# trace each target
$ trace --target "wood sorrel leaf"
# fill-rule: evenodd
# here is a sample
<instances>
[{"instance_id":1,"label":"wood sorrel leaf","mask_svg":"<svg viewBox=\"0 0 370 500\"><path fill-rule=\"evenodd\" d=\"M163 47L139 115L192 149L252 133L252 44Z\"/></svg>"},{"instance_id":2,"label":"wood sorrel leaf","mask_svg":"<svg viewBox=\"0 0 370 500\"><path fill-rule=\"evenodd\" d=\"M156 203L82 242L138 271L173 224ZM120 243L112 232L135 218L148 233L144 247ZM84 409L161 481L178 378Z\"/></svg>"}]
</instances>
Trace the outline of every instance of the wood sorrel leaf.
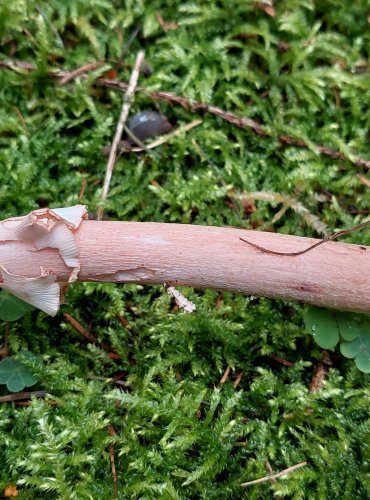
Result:
<instances>
[{"instance_id":1,"label":"wood sorrel leaf","mask_svg":"<svg viewBox=\"0 0 370 500\"><path fill-rule=\"evenodd\" d=\"M25 387L36 385L37 379L30 369L23 363L19 360L12 357L6 357L0 361L0 384L6 384L9 391L14 392L22 391ZM25 358L29 360L36 360L36 358L30 351L23 351L19 353Z\"/></svg>"},{"instance_id":2,"label":"wood sorrel leaf","mask_svg":"<svg viewBox=\"0 0 370 500\"><path fill-rule=\"evenodd\" d=\"M313 336L317 344L321 347L327 349L334 347L337 343L339 339L339 333L335 317L333 312L326 309L311 307L305 317L305 325L307 329Z\"/></svg>"},{"instance_id":3,"label":"wood sorrel leaf","mask_svg":"<svg viewBox=\"0 0 370 500\"><path fill-rule=\"evenodd\" d=\"M0 319L4 321L14 321L20 318L25 314L35 308L34 307L4 290L0 294Z\"/></svg>"}]
</instances>

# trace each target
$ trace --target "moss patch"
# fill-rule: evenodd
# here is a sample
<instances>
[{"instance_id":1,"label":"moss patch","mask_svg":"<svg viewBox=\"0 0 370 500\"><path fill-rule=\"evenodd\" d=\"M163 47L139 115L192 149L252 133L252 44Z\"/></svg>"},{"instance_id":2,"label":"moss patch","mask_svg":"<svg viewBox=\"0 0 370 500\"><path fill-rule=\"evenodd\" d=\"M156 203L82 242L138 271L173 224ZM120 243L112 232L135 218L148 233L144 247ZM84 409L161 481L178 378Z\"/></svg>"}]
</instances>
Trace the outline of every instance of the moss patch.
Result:
<instances>
[{"instance_id":1,"label":"moss patch","mask_svg":"<svg viewBox=\"0 0 370 500\"><path fill-rule=\"evenodd\" d=\"M163 2L89 0L14 1L0 3L1 60L23 60L38 66L36 71L0 69L0 220L44 206L54 207L85 203L93 213L98 205L107 160L100 152L112 140L122 101L120 92L93 84L96 77L114 68L120 81L128 81L138 50L145 49L147 70L139 82L149 90L162 90L213 105L263 124L269 134L264 137L206 112L195 112L139 92L130 111L161 110L175 126L200 118L203 124L148 153L123 155L117 162L105 211L112 220L159 221L261 228L299 235L317 236L317 220L333 231L364 222L369 209L369 189L358 175L367 176L367 168L354 165L354 157L369 160L368 146L370 85L368 1L345 2L341 0L283 0L269 9L256 1ZM176 311L164 289L137 285L75 284L69 291L61 313L53 320L34 310L10 326L8 342L12 355L24 348L41 357L42 363L34 367L39 382L31 390L49 392L45 400L33 399L28 407L7 403L0 404L0 490L17 483L22 498L110 499L114 491L109 451L113 445L118 482L118 498L208 499L213 498L367 498L370 494L369 463L368 376L361 373L336 350L331 353L323 387L315 393L308 390L322 353L303 328L303 306L206 290L184 290L198 308L191 316ZM107 64L63 86L48 74L51 69L69 70L99 59ZM67 312L120 355L118 362L76 333L62 314ZM242 489L240 483L268 475L267 460L275 473L305 460L308 465L283 478ZM370 245L369 231L347 235L345 241ZM342 160L319 154L317 144L343 153ZM281 142L280 135L288 135L308 145L301 147ZM259 192L253 203L242 202L249 192ZM228 366L230 370L225 383L219 382ZM283 203L277 192L297 204ZM158 14L175 29L160 23ZM0 333L4 338L7 327L3 322ZM1 385L0 396L8 393Z\"/></svg>"}]
</instances>

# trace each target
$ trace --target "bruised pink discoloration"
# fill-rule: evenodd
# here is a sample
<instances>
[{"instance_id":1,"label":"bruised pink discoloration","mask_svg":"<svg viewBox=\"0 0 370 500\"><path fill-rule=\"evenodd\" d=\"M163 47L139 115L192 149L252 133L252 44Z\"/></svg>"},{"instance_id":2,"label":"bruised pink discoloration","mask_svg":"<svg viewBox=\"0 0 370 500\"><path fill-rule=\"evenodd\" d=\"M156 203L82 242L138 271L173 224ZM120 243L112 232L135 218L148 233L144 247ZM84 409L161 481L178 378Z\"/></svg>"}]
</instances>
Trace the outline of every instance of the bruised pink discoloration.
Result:
<instances>
[{"instance_id":1,"label":"bruised pink discoloration","mask_svg":"<svg viewBox=\"0 0 370 500\"><path fill-rule=\"evenodd\" d=\"M314 293L317 294L317 293L320 289L320 287L310 284L304 283L299 284L301 285L289 287L294 290L310 293Z\"/></svg>"}]
</instances>

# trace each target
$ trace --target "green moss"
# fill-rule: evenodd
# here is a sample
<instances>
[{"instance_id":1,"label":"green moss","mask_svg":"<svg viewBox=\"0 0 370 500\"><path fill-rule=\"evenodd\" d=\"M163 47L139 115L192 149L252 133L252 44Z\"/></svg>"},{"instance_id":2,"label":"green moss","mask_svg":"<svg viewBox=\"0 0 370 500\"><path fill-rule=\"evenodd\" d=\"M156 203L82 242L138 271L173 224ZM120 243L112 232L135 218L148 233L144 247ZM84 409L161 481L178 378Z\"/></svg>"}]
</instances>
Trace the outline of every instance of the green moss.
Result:
<instances>
[{"instance_id":1,"label":"green moss","mask_svg":"<svg viewBox=\"0 0 370 500\"><path fill-rule=\"evenodd\" d=\"M117 160L106 211L112 219L258 227L273 226L276 231L300 235L318 236L297 211L288 210L276 224L270 223L281 206L267 201L256 201L256 212L250 213L230 197L252 191L281 193L300 202L333 231L364 222L369 205L369 190L355 175L367 173L350 161L355 155L368 159L369 101L370 96L368 2L286 0L275 3L276 17L271 17L253 1L170 2L57 0L0 2L1 59L21 59L38 65L35 72L0 70L0 218L23 214L40 206L61 206L84 202L92 212L97 208L106 162L100 150L112 140L122 100L119 92L92 85L95 78L124 56L117 78L127 82L138 50L144 49L153 74L140 77L140 85L196 99L263 123L272 136L259 136L206 113L195 113L139 93L131 110L159 109L179 126L200 117L203 124L159 147L152 154L129 154ZM186 290L186 295L198 305L196 314L177 313L163 288L134 285L77 284L70 288L62 311L71 313L101 341L108 343L122 356L118 363L74 332L61 313L54 320L34 311L10 325L9 344L12 355L25 348L42 357L43 363L34 368L39 381L33 389L49 391L50 396L25 407L0 403L0 489L16 482L23 498L110 499L114 490L108 445L114 444L119 498L207 499L214 498L366 498L370 495L368 393L368 378L335 351L323 388L314 394L307 390L322 352L303 329L303 306L212 291ZM62 86L47 75L50 68L72 69L100 58L108 63L85 80L79 79ZM308 465L273 484L268 482L242 489L240 483L267 475L266 459L276 472L306 460ZM315 143L340 150L348 160L340 161L317 154ZM277 139L282 133L306 141L309 147L283 146ZM370 244L368 230L346 236L345 241ZM156 13L180 26L166 33L158 23ZM131 328L123 328L116 314L124 315ZM294 366L282 366L272 355L291 361ZM225 384L219 382L228 365L232 368ZM81 201L79 195L83 181L87 185ZM114 427L116 436L108 435L108 424ZM108 380L119 375L120 386Z\"/></svg>"}]
</instances>

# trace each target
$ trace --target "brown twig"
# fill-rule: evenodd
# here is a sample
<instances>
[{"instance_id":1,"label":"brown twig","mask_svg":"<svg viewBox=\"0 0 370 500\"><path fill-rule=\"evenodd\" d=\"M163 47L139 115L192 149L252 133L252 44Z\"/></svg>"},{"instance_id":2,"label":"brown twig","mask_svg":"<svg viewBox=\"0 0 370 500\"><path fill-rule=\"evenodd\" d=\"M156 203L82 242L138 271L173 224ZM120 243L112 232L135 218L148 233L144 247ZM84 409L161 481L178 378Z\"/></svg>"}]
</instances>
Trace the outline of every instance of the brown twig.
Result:
<instances>
[{"instance_id":1,"label":"brown twig","mask_svg":"<svg viewBox=\"0 0 370 500\"><path fill-rule=\"evenodd\" d=\"M36 47L39 47L39 44L37 40L36 39L26 27L21 27L22 31L31 41Z\"/></svg>"},{"instance_id":2,"label":"brown twig","mask_svg":"<svg viewBox=\"0 0 370 500\"><path fill-rule=\"evenodd\" d=\"M25 130L27 130L27 124L21 112L17 106L12 106L12 110L13 108L19 118Z\"/></svg>"},{"instance_id":3,"label":"brown twig","mask_svg":"<svg viewBox=\"0 0 370 500\"><path fill-rule=\"evenodd\" d=\"M78 198L80 202L83 198L87 185L87 178L85 177L83 177L80 190L79 196Z\"/></svg>"},{"instance_id":4,"label":"brown twig","mask_svg":"<svg viewBox=\"0 0 370 500\"><path fill-rule=\"evenodd\" d=\"M281 477L302 467L307 465L307 462L303 462L298 464L297 464L290 467L278 473L273 475L269 475L258 479L246 482L241 484L242 487L246 487L251 485L273 480Z\"/></svg>"},{"instance_id":5,"label":"brown twig","mask_svg":"<svg viewBox=\"0 0 370 500\"><path fill-rule=\"evenodd\" d=\"M95 344L103 350L108 353L108 356L112 359L117 359L115 360L121 359L120 355L114 351L112 349L107 343L101 342L93 335L78 322L77 320L67 313L62 313L65 319L74 329L76 331L86 338L89 342Z\"/></svg>"},{"instance_id":6,"label":"brown twig","mask_svg":"<svg viewBox=\"0 0 370 500\"><path fill-rule=\"evenodd\" d=\"M243 375L243 371L241 371L237 376L237 377L234 382L234 387L236 388L239 384L241 380Z\"/></svg>"},{"instance_id":7,"label":"brown twig","mask_svg":"<svg viewBox=\"0 0 370 500\"><path fill-rule=\"evenodd\" d=\"M355 158L352 160L348 158L341 152L328 147L323 145L314 145L315 149L320 153L324 155L328 156L334 159L343 160L347 160L358 166L365 167L370 169L370 160L366 160L361 158ZM304 148L307 148L308 146L303 140L295 138L291 136L283 135L279 135L278 140L283 144L292 145Z\"/></svg>"},{"instance_id":8,"label":"brown twig","mask_svg":"<svg viewBox=\"0 0 370 500\"><path fill-rule=\"evenodd\" d=\"M277 482L276 478L273 478L273 470L271 466L271 465L267 459L265 461L265 466L268 471L270 475L270 480L272 484L277 484ZM277 495L276 498L277 500L281 500L279 499L283 498L279 495Z\"/></svg>"},{"instance_id":9,"label":"brown twig","mask_svg":"<svg viewBox=\"0 0 370 500\"><path fill-rule=\"evenodd\" d=\"M118 493L118 482L116 469L115 464L114 450L114 446L113 444L109 444L109 451L111 466L112 473L114 485L113 492L113 500L116 500ZM110 423L108 426L108 433L111 437L116 436L116 432L114 428Z\"/></svg>"},{"instance_id":10,"label":"brown twig","mask_svg":"<svg viewBox=\"0 0 370 500\"><path fill-rule=\"evenodd\" d=\"M31 406L32 403L29 401L16 401L15 404L17 406L22 406L24 407ZM58 406L59 404L59 402L55 400L48 400L47 403L52 406Z\"/></svg>"},{"instance_id":11,"label":"brown twig","mask_svg":"<svg viewBox=\"0 0 370 500\"><path fill-rule=\"evenodd\" d=\"M263 136L269 136L273 135L255 120L243 117L239 117L232 113L225 111L220 108L195 101L166 92L160 91L147 92L151 98L165 100L180 105L185 108L194 111L202 111L210 113L223 119L241 128L250 128L256 133ZM358 166L365 167L370 169L370 160L359 158L348 159L343 153L323 145L315 145L317 152L335 159L347 160ZM283 144L293 145L307 149L308 145L303 141L288 135L280 135L276 138ZM127 84L125 83L103 78L98 78L97 84L123 91L127 88ZM139 86L136 91L145 91L147 90Z\"/></svg>"},{"instance_id":12,"label":"brown twig","mask_svg":"<svg viewBox=\"0 0 370 500\"><path fill-rule=\"evenodd\" d=\"M241 128L249 128L259 135L268 136L272 136L271 132L265 129L261 124L254 120L247 118L243 118L214 106L211 106L163 91L149 91L142 87L136 87L136 92L146 92L151 98L165 100L181 106L192 111L202 111L210 113L219 117ZM323 145L315 145L316 152L335 159L349 161L357 166L370 169L370 160L357 157L352 159L348 158L341 152ZM14 70L18 69L30 71L36 70L37 66L31 63L15 60L9 60L7 61L0 61L0 68L10 69ZM129 87L128 83L100 77L96 80L96 84L102 86L111 88L126 92ZM279 135L277 138L280 143L305 148L309 147L303 140L285 135ZM70 74L70 72L61 70L52 70L47 73L52 77L62 78ZM85 78L85 75L80 76Z\"/></svg>"},{"instance_id":13,"label":"brown twig","mask_svg":"<svg viewBox=\"0 0 370 500\"><path fill-rule=\"evenodd\" d=\"M74 79L78 77L83 76L90 71L94 70L102 66L105 63L102 61L96 61L98 62L90 63L86 64L70 72L67 75L63 76L59 82L59 85L62 86Z\"/></svg>"},{"instance_id":14,"label":"brown twig","mask_svg":"<svg viewBox=\"0 0 370 500\"><path fill-rule=\"evenodd\" d=\"M228 365L221 379L220 380L219 384L223 385L226 381L228 377L231 367L229 366Z\"/></svg>"},{"instance_id":15,"label":"brown twig","mask_svg":"<svg viewBox=\"0 0 370 500\"><path fill-rule=\"evenodd\" d=\"M267 249L250 241L243 238L238 238L243 242L265 253L281 256L297 256L302 255L327 242L336 240L340 237L350 233L356 230L359 230L365 227L370 225L370 221L366 221L366 222L359 224L348 229L339 231L328 237L319 241L305 249L297 252L280 252Z\"/></svg>"},{"instance_id":16,"label":"brown twig","mask_svg":"<svg viewBox=\"0 0 370 500\"><path fill-rule=\"evenodd\" d=\"M239 117L218 107L209 105L183 97L175 95L171 93L162 91L148 91L142 87L137 87L136 91L147 92L151 98L165 100L172 103L180 105L183 107L192 111L201 111L208 112L219 117L241 128L249 128L262 135L270 135L257 121L243 117ZM104 78L99 78L96 84L105 86L122 91L126 90L128 86L127 83L111 80Z\"/></svg>"},{"instance_id":17,"label":"brown twig","mask_svg":"<svg viewBox=\"0 0 370 500\"><path fill-rule=\"evenodd\" d=\"M269 356L269 358L282 364L286 366L290 367L294 365L294 363L285 359L280 357L273 354Z\"/></svg>"},{"instance_id":18,"label":"brown twig","mask_svg":"<svg viewBox=\"0 0 370 500\"><path fill-rule=\"evenodd\" d=\"M0 351L0 358L4 358L8 356L9 356L8 338L9 336L9 321L6 321L5 324L4 344Z\"/></svg>"},{"instance_id":19,"label":"brown twig","mask_svg":"<svg viewBox=\"0 0 370 500\"><path fill-rule=\"evenodd\" d=\"M133 329L132 328L128 321L124 316L117 313L116 316L116 317L119 321L123 327L129 330Z\"/></svg>"},{"instance_id":20,"label":"brown twig","mask_svg":"<svg viewBox=\"0 0 370 500\"><path fill-rule=\"evenodd\" d=\"M27 399L31 399L31 397L42 398L46 397L49 393L46 391L34 391L32 392L24 392L13 394L7 395L0 397L0 403L15 401L23 400Z\"/></svg>"},{"instance_id":21,"label":"brown twig","mask_svg":"<svg viewBox=\"0 0 370 500\"><path fill-rule=\"evenodd\" d=\"M270 481L274 484L278 483L277 482L276 478L273 478L273 470L271 466L271 465L267 459L265 461L265 466L268 471L270 475Z\"/></svg>"},{"instance_id":22,"label":"brown twig","mask_svg":"<svg viewBox=\"0 0 370 500\"><path fill-rule=\"evenodd\" d=\"M362 183L369 188L370 188L370 180L363 176L359 174L356 174L356 176L360 181Z\"/></svg>"},{"instance_id":23,"label":"brown twig","mask_svg":"<svg viewBox=\"0 0 370 500\"><path fill-rule=\"evenodd\" d=\"M108 384L108 383L113 384L119 386L125 387L129 387L130 385L130 383L126 381L122 381L115 378L109 378L101 376L98 376L88 375L87 378L93 380L97 380L102 381Z\"/></svg>"},{"instance_id":24,"label":"brown twig","mask_svg":"<svg viewBox=\"0 0 370 500\"><path fill-rule=\"evenodd\" d=\"M37 66L34 64L23 61L17 60L10 60L6 61L0 61L0 68L12 69L13 70L17 69L21 69L29 71L33 71L37 70ZM54 76L52 73L50 76ZM68 72L64 72L64 74L66 73Z\"/></svg>"},{"instance_id":25,"label":"brown twig","mask_svg":"<svg viewBox=\"0 0 370 500\"><path fill-rule=\"evenodd\" d=\"M312 393L319 391L322 387L323 386L325 377L328 370L328 369L324 364L320 362L316 367L315 370L314 375L311 382L309 386L309 392Z\"/></svg>"},{"instance_id":26,"label":"brown twig","mask_svg":"<svg viewBox=\"0 0 370 500\"><path fill-rule=\"evenodd\" d=\"M323 351L322 356L322 361L318 363L315 369L313 377L309 386L309 392L313 393L319 391L323 387L326 375L329 369L333 364L328 351Z\"/></svg>"},{"instance_id":27,"label":"brown twig","mask_svg":"<svg viewBox=\"0 0 370 500\"><path fill-rule=\"evenodd\" d=\"M107 164L105 178L101 198L101 202L104 203L108 194L114 166L117 156L117 147L123 133L124 127L134 96L141 66L144 59L144 52L140 51L137 56L128 87L123 99L123 102L121 111L114 138L112 144ZM97 211L97 220L101 220L104 212L104 208L102 204Z\"/></svg>"}]
</instances>

